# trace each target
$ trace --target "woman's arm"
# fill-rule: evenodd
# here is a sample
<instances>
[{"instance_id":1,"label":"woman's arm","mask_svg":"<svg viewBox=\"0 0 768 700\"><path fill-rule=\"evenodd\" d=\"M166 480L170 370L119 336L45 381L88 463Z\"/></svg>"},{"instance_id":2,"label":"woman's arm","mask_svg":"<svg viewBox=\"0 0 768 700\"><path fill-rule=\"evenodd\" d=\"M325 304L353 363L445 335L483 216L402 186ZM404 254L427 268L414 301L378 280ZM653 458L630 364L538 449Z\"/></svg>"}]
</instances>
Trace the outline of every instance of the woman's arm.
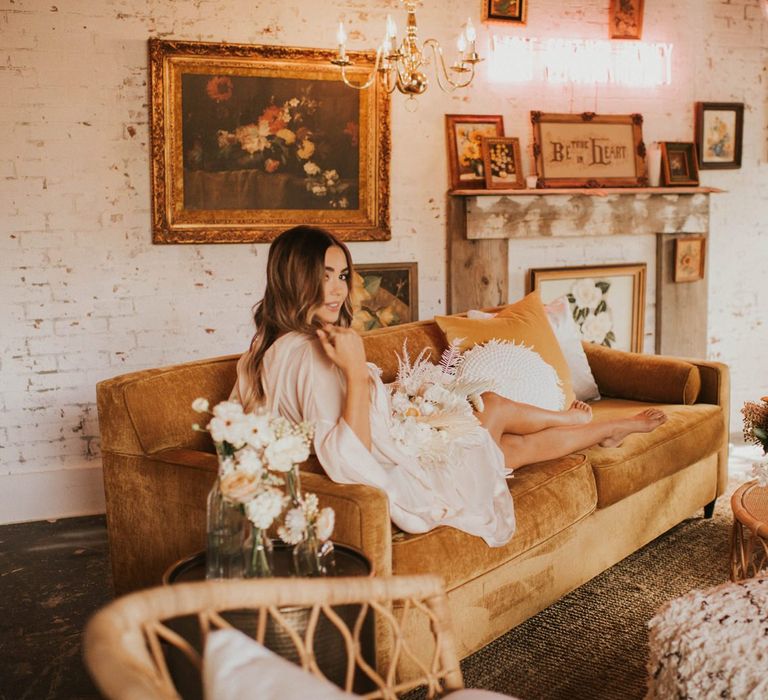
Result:
<instances>
[{"instance_id":1,"label":"woman's arm","mask_svg":"<svg viewBox=\"0 0 768 700\"><path fill-rule=\"evenodd\" d=\"M367 449L371 450L369 373L367 368L363 343L359 335L351 329L327 324L317 332L321 345L331 361L338 366L344 375L347 387L342 414L345 421Z\"/></svg>"}]
</instances>

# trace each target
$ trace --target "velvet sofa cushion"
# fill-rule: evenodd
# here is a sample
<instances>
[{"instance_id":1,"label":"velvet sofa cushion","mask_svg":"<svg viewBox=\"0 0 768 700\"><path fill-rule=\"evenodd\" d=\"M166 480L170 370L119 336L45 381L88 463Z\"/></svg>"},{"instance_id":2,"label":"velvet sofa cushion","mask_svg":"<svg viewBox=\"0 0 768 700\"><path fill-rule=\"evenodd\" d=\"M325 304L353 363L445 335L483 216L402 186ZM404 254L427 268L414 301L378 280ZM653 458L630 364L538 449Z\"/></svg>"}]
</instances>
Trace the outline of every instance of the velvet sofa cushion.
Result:
<instances>
[{"instance_id":1,"label":"velvet sofa cushion","mask_svg":"<svg viewBox=\"0 0 768 700\"><path fill-rule=\"evenodd\" d=\"M592 513L596 506L596 490L592 471L585 455L574 454L561 459L528 465L515 471L513 477L508 481L513 498L517 523L515 534L506 545L496 548L488 547L482 539L450 527L440 527L423 534L396 533L393 537L393 574L437 573L443 577L448 591L508 561L560 532Z\"/></svg>"},{"instance_id":2,"label":"velvet sofa cushion","mask_svg":"<svg viewBox=\"0 0 768 700\"><path fill-rule=\"evenodd\" d=\"M690 362L677 358L626 352L608 348L592 343L584 343L585 352L594 377L602 395L640 401L690 405L697 401L701 388L701 375L698 367Z\"/></svg>"},{"instance_id":3,"label":"velvet sofa cushion","mask_svg":"<svg viewBox=\"0 0 768 700\"><path fill-rule=\"evenodd\" d=\"M683 468L717 452L726 437L725 419L721 406L698 404L692 406L656 404L609 398L593 405L594 420L631 416L649 407L658 407L668 415L668 421L650 433L639 433L628 436L619 448L594 447L586 451L594 473L599 508L604 508Z\"/></svg>"}]
</instances>

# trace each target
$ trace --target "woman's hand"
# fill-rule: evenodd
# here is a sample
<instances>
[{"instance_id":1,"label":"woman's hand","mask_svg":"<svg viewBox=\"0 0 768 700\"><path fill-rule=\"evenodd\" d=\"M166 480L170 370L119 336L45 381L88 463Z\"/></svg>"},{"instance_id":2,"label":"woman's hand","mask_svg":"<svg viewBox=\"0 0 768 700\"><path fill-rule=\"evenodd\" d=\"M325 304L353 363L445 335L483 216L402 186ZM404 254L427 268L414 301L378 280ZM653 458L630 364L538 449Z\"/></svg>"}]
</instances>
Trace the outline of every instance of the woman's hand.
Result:
<instances>
[{"instance_id":1,"label":"woman's hand","mask_svg":"<svg viewBox=\"0 0 768 700\"><path fill-rule=\"evenodd\" d=\"M317 334L324 351L332 362L339 367L348 379L363 379L367 381L368 373L363 342L361 338L353 329L326 324L322 328L317 330Z\"/></svg>"}]
</instances>

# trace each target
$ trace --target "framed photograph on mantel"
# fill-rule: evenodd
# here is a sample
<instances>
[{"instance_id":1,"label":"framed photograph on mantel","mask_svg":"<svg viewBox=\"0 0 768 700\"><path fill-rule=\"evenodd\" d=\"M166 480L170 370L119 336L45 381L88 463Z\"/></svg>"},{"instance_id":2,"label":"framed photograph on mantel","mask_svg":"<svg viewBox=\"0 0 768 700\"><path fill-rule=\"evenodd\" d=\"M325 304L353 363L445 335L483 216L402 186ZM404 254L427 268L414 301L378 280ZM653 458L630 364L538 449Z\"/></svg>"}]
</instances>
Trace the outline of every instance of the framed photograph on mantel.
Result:
<instances>
[{"instance_id":1,"label":"framed photograph on mantel","mask_svg":"<svg viewBox=\"0 0 768 700\"><path fill-rule=\"evenodd\" d=\"M531 115L533 130L533 150L540 187L549 188L592 187L634 187L647 186L645 148L642 137L642 118L641 114L617 115L598 115L594 113L571 114L545 113L534 111Z\"/></svg>"},{"instance_id":2,"label":"framed photograph on mantel","mask_svg":"<svg viewBox=\"0 0 768 700\"><path fill-rule=\"evenodd\" d=\"M547 304L565 295L569 303L573 317L583 340L626 351L642 352L644 327L646 276L646 264L640 263L587 267L542 268L530 270L529 291L539 290L542 301Z\"/></svg>"},{"instance_id":3,"label":"framed photograph on mantel","mask_svg":"<svg viewBox=\"0 0 768 700\"><path fill-rule=\"evenodd\" d=\"M662 166L662 184L668 186L699 186L699 180L694 143L689 142L661 142Z\"/></svg>"},{"instance_id":4,"label":"framed photograph on mantel","mask_svg":"<svg viewBox=\"0 0 768 700\"><path fill-rule=\"evenodd\" d=\"M741 167L744 103L731 103L697 102L696 105L695 122L696 146L699 169L737 169Z\"/></svg>"},{"instance_id":5,"label":"framed photograph on mantel","mask_svg":"<svg viewBox=\"0 0 768 700\"><path fill-rule=\"evenodd\" d=\"M286 47L154 40L149 41L150 56L153 243L246 243L270 241L284 229L303 223L324 226L344 240L389 240L389 171L390 149L389 98L380 80L361 91L346 86L330 61L334 51ZM353 80L370 72L375 56L356 52L348 72Z\"/></svg>"},{"instance_id":6,"label":"framed photograph on mantel","mask_svg":"<svg viewBox=\"0 0 768 700\"><path fill-rule=\"evenodd\" d=\"M515 23L523 25L526 24L528 0L482 0L483 8L483 21L498 21Z\"/></svg>"},{"instance_id":7,"label":"framed photograph on mantel","mask_svg":"<svg viewBox=\"0 0 768 700\"><path fill-rule=\"evenodd\" d=\"M483 138L482 147L485 181L486 189L519 189L525 187L525 181L523 177L519 143L519 138L502 137L498 138Z\"/></svg>"},{"instance_id":8,"label":"framed photograph on mantel","mask_svg":"<svg viewBox=\"0 0 768 700\"><path fill-rule=\"evenodd\" d=\"M502 115L462 115L446 114L446 133L448 152L450 185L452 189L475 188L484 188L485 184L482 144L483 138L504 136L503 119Z\"/></svg>"}]
</instances>

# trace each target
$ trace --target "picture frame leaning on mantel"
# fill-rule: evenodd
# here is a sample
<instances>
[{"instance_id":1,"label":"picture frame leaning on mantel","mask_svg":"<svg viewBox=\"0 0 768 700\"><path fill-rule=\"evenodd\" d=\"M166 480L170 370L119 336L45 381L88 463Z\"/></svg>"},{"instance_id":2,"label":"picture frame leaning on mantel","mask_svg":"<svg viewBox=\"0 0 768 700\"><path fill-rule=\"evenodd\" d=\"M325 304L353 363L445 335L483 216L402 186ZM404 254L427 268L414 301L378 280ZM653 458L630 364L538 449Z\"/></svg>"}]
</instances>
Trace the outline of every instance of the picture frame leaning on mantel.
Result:
<instances>
[{"instance_id":1,"label":"picture frame leaning on mantel","mask_svg":"<svg viewBox=\"0 0 768 700\"><path fill-rule=\"evenodd\" d=\"M532 110L531 119L533 130L533 152L539 188L647 187L649 182L646 173L646 151L642 135L643 116L639 114L615 115L600 115L590 112L578 114L546 113Z\"/></svg>"}]
</instances>

